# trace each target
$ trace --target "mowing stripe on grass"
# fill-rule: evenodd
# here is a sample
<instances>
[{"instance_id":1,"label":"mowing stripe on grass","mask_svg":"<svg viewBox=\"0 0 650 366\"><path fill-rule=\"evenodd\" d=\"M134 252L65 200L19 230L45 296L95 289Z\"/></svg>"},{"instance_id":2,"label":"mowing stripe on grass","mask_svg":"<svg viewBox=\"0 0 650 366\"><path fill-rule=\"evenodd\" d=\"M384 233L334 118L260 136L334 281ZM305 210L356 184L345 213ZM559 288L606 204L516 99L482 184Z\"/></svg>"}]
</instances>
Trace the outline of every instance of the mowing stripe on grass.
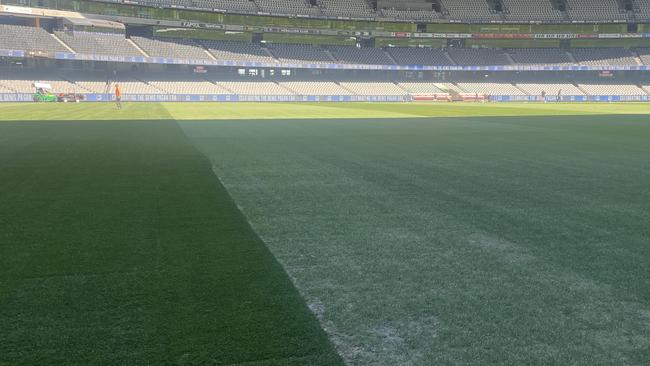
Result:
<instances>
[{"instance_id":1,"label":"mowing stripe on grass","mask_svg":"<svg viewBox=\"0 0 650 366\"><path fill-rule=\"evenodd\" d=\"M0 123L0 344L0 365L145 365L213 365L226 364L275 365L337 365L341 362L325 335L284 272L248 224L215 177L207 160L194 148L174 122L111 122Z\"/></svg>"}]
</instances>

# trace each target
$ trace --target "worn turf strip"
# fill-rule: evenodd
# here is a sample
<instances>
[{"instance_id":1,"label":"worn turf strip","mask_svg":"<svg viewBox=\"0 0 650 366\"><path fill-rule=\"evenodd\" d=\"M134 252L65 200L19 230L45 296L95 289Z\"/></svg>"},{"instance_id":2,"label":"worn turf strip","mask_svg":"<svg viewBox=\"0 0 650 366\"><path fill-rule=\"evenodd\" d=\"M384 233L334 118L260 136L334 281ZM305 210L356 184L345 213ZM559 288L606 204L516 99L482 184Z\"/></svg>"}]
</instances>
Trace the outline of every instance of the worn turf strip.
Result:
<instances>
[{"instance_id":1,"label":"worn turf strip","mask_svg":"<svg viewBox=\"0 0 650 366\"><path fill-rule=\"evenodd\" d=\"M256 230L287 270L346 359L354 365L650 365L650 124L645 116L598 116L365 120L194 122L179 123L210 157L229 192L245 212Z\"/></svg>"},{"instance_id":2,"label":"worn turf strip","mask_svg":"<svg viewBox=\"0 0 650 366\"><path fill-rule=\"evenodd\" d=\"M209 162L194 148L174 122L92 122L4 123L0 125L0 365L214 365L243 363L253 365L336 365L341 363L325 335L280 266L250 228L212 172Z\"/></svg>"}]
</instances>

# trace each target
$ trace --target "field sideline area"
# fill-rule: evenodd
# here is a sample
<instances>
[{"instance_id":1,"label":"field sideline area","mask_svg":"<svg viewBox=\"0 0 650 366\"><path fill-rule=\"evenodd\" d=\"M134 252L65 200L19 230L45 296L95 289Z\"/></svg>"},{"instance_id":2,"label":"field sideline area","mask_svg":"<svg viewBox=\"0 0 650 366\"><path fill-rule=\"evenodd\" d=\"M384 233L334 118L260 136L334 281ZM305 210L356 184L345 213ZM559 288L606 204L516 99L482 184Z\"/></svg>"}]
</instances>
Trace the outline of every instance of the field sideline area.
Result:
<instances>
[{"instance_id":1,"label":"field sideline area","mask_svg":"<svg viewBox=\"0 0 650 366\"><path fill-rule=\"evenodd\" d=\"M627 103L623 104L607 103L496 103L492 104L472 103L451 104L447 103L265 103L173 103L124 103L123 110L116 110L114 103L45 104L19 103L0 103L0 120L33 120L37 121L52 120L218 120L244 119L331 118L399 118L497 116L591 115L596 114L650 114L650 103Z\"/></svg>"},{"instance_id":2,"label":"field sideline area","mask_svg":"<svg viewBox=\"0 0 650 366\"><path fill-rule=\"evenodd\" d=\"M11 365L286 365L650 365L650 104L449 104L127 103L118 111L112 103L80 104L0 104L0 347L0 366Z\"/></svg>"}]
</instances>

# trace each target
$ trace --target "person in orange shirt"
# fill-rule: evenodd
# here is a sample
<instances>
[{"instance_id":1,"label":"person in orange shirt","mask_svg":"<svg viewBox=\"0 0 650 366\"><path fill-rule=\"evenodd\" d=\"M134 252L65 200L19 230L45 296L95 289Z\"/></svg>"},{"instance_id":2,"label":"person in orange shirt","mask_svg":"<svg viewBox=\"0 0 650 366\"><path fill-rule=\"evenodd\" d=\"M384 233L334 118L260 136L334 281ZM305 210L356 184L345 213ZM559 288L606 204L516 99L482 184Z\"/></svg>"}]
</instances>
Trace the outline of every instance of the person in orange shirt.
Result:
<instances>
[{"instance_id":1,"label":"person in orange shirt","mask_svg":"<svg viewBox=\"0 0 650 366\"><path fill-rule=\"evenodd\" d=\"M116 105L118 109L120 109L122 108L121 103L121 89L118 83L115 86L115 95Z\"/></svg>"}]
</instances>

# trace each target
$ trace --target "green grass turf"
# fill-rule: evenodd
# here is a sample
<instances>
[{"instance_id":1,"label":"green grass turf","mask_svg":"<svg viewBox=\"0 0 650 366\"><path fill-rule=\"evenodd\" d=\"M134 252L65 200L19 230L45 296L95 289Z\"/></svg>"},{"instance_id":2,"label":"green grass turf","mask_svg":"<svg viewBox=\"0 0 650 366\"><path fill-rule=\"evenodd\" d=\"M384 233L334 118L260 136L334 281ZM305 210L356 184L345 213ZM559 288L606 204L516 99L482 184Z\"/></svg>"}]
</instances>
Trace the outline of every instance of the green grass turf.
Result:
<instances>
[{"instance_id":1,"label":"green grass turf","mask_svg":"<svg viewBox=\"0 0 650 366\"><path fill-rule=\"evenodd\" d=\"M280 268L234 207L229 192L290 277L345 359L355 365L647 365L650 361L650 189L648 104L253 104L127 103L121 112L109 104L0 104L0 120L153 120L140 122L34 123L12 122L0 125L0 364L220 364L266 359L252 364L338 364L327 340ZM172 120L267 119L263 121L180 121L188 141ZM211 164L227 187L227 194L211 173ZM311 120L275 120L271 118L307 118ZM192 145L211 159L206 162Z\"/></svg>"},{"instance_id":2,"label":"green grass turf","mask_svg":"<svg viewBox=\"0 0 650 366\"><path fill-rule=\"evenodd\" d=\"M224 184L273 253L284 266L346 360L353 365L650 365L650 123L645 116L606 115L602 116L402 119L187 122L179 123L195 143L209 156Z\"/></svg>"},{"instance_id":3,"label":"green grass turf","mask_svg":"<svg viewBox=\"0 0 650 366\"><path fill-rule=\"evenodd\" d=\"M214 175L208 161L194 148L174 121L162 122L110 122L0 123L0 365L220 365L227 364L264 365L337 365L341 363L322 329L266 246L259 240Z\"/></svg>"},{"instance_id":4,"label":"green grass turf","mask_svg":"<svg viewBox=\"0 0 650 366\"><path fill-rule=\"evenodd\" d=\"M37 121L54 120L175 120L253 119L324 118L340 119L345 118L393 118L438 117L503 116L566 115L639 114L650 114L650 104L642 103L606 104L602 103L546 104L507 103L499 104L481 104L473 103L463 104L435 103L124 103L124 110L116 110L115 105L110 103L49 104L45 103L0 103L0 120L33 120Z\"/></svg>"}]
</instances>

